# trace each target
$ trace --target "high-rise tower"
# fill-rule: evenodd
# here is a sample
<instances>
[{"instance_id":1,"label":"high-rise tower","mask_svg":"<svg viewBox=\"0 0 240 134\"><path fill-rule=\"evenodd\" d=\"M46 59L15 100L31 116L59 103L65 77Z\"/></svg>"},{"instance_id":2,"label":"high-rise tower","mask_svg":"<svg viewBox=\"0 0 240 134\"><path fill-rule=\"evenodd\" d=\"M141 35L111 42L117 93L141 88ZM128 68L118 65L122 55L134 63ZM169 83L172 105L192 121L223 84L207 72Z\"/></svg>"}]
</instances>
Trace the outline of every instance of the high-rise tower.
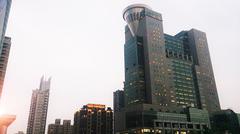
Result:
<instances>
[{"instance_id":1,"label":"high-rise tower","mask_svg":"<svg viewBox=\"0 0 240 134\"><path fill-rule=\"evenodd\" d=\"M0 97L1 97L3 86L5 76L7 67L8 59L11 46L11 38L9 37L5 37L3 41L3 45L1 51L2 49L0 57Z\"/></svg>"},{"instance_id":2,"label":"high-rise tower","mask_svg":"<svg viewBox=\"0 0 240 134\"><path fill-rule=\"evenodd\" d=\"M40 84L39 89L33 90L31 101L30 111L29 113L27 130L27 134L45 134L45 129L47 116L48 104L49 100L49 96L50 84L51 78L47 79L49 80L44 80L44 77L42 77Z\"/></svg>"},{"instance_id":3,"label":"high-rise tower","mask_svg":"<svg viewBox=\"0 0 240 134\"><path fill-rule=\"evenodd\" d=\"M12 1L13 0L0 0L0 50L1 52L3 41L4 43L4 39L7 26L8 19L11 5Z\"/></svg>"},{"instance_id":4,"label":"high-rise tower","mask_svg":"<svg viewBox=\"0 0 240 134\"><path fill-rule=\"evenodd\" d=\"M114 109L114 113L116 111L120 111L120 109L124 107L124 91L122 90L119 90L115 91L113 95L114 95L113 99L114 97L113 103L114 101L113 105Z\"/></svg>"},{"instance_id":5,"label":"high-rise tower","mask_svg":"<svg viewBox=\"0 0 240 134\"><path fill-rule=\"evenodd\" d=\"M3 86L5 76L7 65L8 59L11 43L11 38L5 36L7 25L10 9L12 1L13 0L0 0L0 97L1 97ZM0 133L3 134L7 133L7 127L15 120L16 116L14 115L0 115Z\"/></svg>"},{"instance_id":6,"label":"high-rise tower","mask_svg":"<svg viewBox=\"0 0 240 134\"><path fill-rule=\"evenodd\" d=\"M183 129L172 124L182 121L183 124L193 126L197 124L191 124L196 121L194 118L198 118L197 122L205 124L207 128L209 125L208 112L212 113L212 112L220 110L220 106L216 88L207 41L205 33L195 29L191 29L190 31L182 31L174 36L166 34L163 31L162 16L146 5L140 4L135 4L127 7L123 12L123 19L127 22L127 26L125 28L125 42L124 49L125 71L124 94L125 107L115 113L115 128L123 132L122 130L135 130L133 132L144 131L146 127L150 129L145 131L165 132L168 132L169 128L175 128L179 130ZM196 113L203 116L204 120L202 120L196 116ZM170 123L170 125L165 128L164 123ZM190 130L198 127L185 127ZM156 127L163 123L163 129L160 127ZM171 132L177 133L179 132L172 129Z\"/></svg>"},{"instance_id":7,"label":"high-rise tower","mask_svg":"<svg viewBox=\"0 0 240 134\"><path fill-rule=\"evenodd\" d=\"M5 76L7 68L8 59L11 46L11 38L9 37L5 37L3 41L3 45L1 54L0 59L0 97L1 97L3 86Z\"/></svg>"},{"instance_id":8,"label":"high-rise tower","mask_svg":"<svg viewBox=\"0 0 240 134\"><path fill-rule=\"evenodd\" d=\"M123 15L124 19L127 23L125 31L125 44L124 48L125 56L125 83L124 87L125 95L125 101L126 105L143 103L159 105L163 107L170 107L174 108L177 106L188 107L205 108L210 112L221 109L220 108L214 77L205 33L195 29L188 31L183 31L174 36L163 33L162 18L161 14L154 11L150 8L144 5L133 5L125 8ZM171 108L167 108L166 109L171 110Z\"/></svg>"},{"instance_id":9,"label":"high-rise tower","mask_svg":"<svg viewBox=\"0 0 240 134\"><path fill-rule=\"evenodd\" d=\"M172 102L175 95L172 87L170 87L170 81L167 73L168 65L169 64L165 53L165 43L162 24L162 16L158 13L151 10L151 8L145 5L133 5L128 7L124 10L123 17L127 24L125 31L125 43L124 47L125 65L125 85L124 83L125 99L126 105L136 104L143 103L160 105L165 106L174 106L176 102Z\"/></svg>"},{"instance_id":10,"label":"high-rise tower","mask_svg":"<svg viewBox=\"0 0 240 134\"><path fill-rule=\"evenodd\" d=\"M0 62L2 67L0 69L1 73L0 84L0 98L1 96L2 90L4 79L6 69L8 58L8 53L10 48L11 42L11 38L9 37L5 37L5 34L7 26L8 18L10 10L12 0L0 0L0 54L2 60ZM5 46L5 48L2 47ZM2 50L3 49L5 50ZM9 50L6 50L7 49Z\"/></svg>"}]
</instances>

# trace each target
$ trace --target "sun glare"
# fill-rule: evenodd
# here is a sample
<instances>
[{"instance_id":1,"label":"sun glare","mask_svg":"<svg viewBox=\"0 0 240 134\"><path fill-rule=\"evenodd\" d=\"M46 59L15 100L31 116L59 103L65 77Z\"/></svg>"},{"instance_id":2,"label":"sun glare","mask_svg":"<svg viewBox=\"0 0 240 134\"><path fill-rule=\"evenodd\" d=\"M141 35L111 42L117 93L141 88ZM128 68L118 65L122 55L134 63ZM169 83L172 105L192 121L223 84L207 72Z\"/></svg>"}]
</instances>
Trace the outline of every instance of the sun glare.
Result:
<instances>
[{"instance_id":1,"label":"sun glare","mask_svg":"<svg viewBox=\"0 0 240 134\"><path fill-rule=\"evenodd\" d=\"M0 107L0 116L4 114L5 114L5 109L2 107Z\"/></svg>"}]
</instances>

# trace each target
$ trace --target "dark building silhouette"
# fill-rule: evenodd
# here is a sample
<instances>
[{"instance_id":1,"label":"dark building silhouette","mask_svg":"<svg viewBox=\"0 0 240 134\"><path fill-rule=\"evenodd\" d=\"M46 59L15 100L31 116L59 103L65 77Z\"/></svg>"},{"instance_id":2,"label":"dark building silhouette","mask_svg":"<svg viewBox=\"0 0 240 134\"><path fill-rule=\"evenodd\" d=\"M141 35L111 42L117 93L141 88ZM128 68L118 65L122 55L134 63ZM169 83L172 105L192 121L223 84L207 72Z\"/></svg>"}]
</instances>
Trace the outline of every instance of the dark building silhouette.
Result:
<instances>
[{"instance_id":1,"label":"dark building silhouette","mask_svg":"<svg viewBox=\"0 0 240 134\"><path fill-rule=\"evenodd\" d=\"M238 114L233 111L229 109L225 110L223 110L215 112L211 114L211 118L212 134L240 134L240 114Z\"/></svg>"},{"instance_id":2,"label":"dark building silhouette","mask_svg":"<svg viewBox=\"0 0 240 134\"><path fill-rule=\"evenodd\" d=\"M125 104L124 99L124 91L122 90L118 90L114 92L113 95L113 101L114 113L117 112L121 111L122 107L123 109ZM116 115L115 113L114 116L114 121L115 123L115 119L118 117L115 117ZM114 131L116 129L114 125Z\"/></svg>"},{"instance_id":3,"label":"dark building silhouette","mask_svg":"<svg viewBox=\"0 0 240 134\"><path fill-rule=\"evenodd\" d=\"M73 134L73 125L71 125L71 120L63 120L63 124L61 124L61 119L56 119L55 122L55 124L49 124L48 127L48 134Z\"/></svg>"},{"instance_id":4,"label":"dark building silhouette","mask_svg":"<svg viewBox=\"0 0 240 134\"><path fill-rule=\"evenodd\" d=\"M74 114L74 134L113 134L113 112L111 108L109 106L106 110L105 108L105 105L95 104L88 104L86 105L85 105L78 111Z\"/></svg>"},{"instance_id":5,"label":"dark building silhouette","mask_svg":"<svg viewBox=\"0 0 240 134\"><path fill-rule=\"evenodd\" d=\"M164 34L163 29L162 18L161 14L154 11L146 5L140 4L135 4L127 7L123 12L123 17L127 24L125 28L124 61L125 61L124 108L116 109L115 116L115 123L116 133L176 133L201 133L210 129L209 118L208 114L220 110L220 106L214 76L208 46L206 35L205 33L195 29L187 31L182 31L175 35Z\"/></svg>"},{"instance_id":6,"label":"dark building silhouette","mask_svg":"<svg viewBox=\"0 0 240 134\"><path fill-rule=\"evenodd\" d=\"M124 107L124 91L122 90L118 90L114 92L114 101L113 99L114 103L113 105L114 107L114 113L116 111L120 111L120 109Z\"/></svg>"}]
</instances>

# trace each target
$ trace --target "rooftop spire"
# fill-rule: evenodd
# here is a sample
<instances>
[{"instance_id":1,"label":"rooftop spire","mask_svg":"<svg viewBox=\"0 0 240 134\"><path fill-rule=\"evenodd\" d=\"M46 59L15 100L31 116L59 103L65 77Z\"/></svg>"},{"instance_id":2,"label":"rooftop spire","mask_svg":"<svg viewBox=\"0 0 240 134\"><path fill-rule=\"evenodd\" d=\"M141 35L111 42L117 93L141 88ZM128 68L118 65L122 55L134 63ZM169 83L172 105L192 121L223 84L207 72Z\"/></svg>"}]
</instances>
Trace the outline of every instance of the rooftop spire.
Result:
<instances>
[{"instance_id":1,"label":"rooftop spire","mask_svg":"<svg viewBox=\"0 0 240 134\"><path fill-rule=\"evenodd\" d=\"M41 80L39 90L49 90L50 89L51 77L48 78L48 80L45 80L44 74L41 78Z\"/></svg>"}]
</instances>

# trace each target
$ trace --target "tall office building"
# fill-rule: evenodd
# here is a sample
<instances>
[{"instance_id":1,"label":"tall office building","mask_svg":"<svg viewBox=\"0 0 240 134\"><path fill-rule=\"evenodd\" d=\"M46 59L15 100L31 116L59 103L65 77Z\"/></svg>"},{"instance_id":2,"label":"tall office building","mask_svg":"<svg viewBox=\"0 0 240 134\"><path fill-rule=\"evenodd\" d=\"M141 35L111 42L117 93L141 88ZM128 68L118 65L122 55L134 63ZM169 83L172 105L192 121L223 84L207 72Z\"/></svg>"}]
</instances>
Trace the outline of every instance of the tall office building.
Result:
<instances>
[{"instance_id":1,"label":"tall office building","mask_svg":"<svg viewBox=\"0 0 240 134\"><path fill-rule=\"evenodd\" d=\"M7 63L8 59L8 55L11 44L11 38L9 37L5 37L5 34L7 26L8 19L12 0L0 0L0 44L1 60L1 65L0 72L1 70L0 79L0 98L1 96L2 90L4 79ZM2 50L3 48L3 46L5 46L4 50Z\"/></svg>"},{"instance_id":2,"label":"tall office building","mask_svg":"<svg viewBox=\"0 0 240 134\"><path fill-rule=\"evenodd\" d=\"M116 111L120 111L120 109L124 107L124 91L122 90L118 90L114 92L114 96L113 99L114 97L113 103L114 101L113 107L114 105L114 113Z\"/></svg>"},{"instance_id":3,"label":"tall office building","mask_svg":"<svg viewBox=\"0 0 240 134\"><path fill-rule=\"evenodd\" d=\"M12 1L13 0L0 0L0 52L3 46L2 45L4 41L5 35L6 30L7 26L8 19L11 5Z\"/></svg>"},{"instance_id":4,"label":"tall office building","mask_svg":"<svg viewBox=\"0 0 240 134\"><path fill-rule=\"evenodd\" d=\"M5 75L7 67L8 60L11 44L11 38L5 36L4 38L2 47L0 55L0 97L1 97L3 86ZM7 130L7 127L15 120L16 116L14 115L0 115L0 134L5 134Z\"/></svg>"},{"instance_id":5,"label":"tall office building","mask_svg":"<svg viewBox=\"0 0 240 134\"><path fill-rule=\"evenodd\" d=\"M85 105L78 111L74 114L74 134L113 134L113 112L111 108L110 107L106 108L105 109L105 105L97 104L88 104L86 105Z\"/></svg>"},{"instance_id":6,"label":"tall office building","mask_svg":"<svg viewBox=\"0 0 240 134\"><path fill-rule=\"evenodd\" d=\"M114 113L121 111L122 107L123 109L125 104L124 99L124 91L122 90L118 90L114 92L113 95L113 105ZM118 121L116 116L119 116L116 114L114 114L114 122ZM116 129L114 124L114 131Z\"/></svg>"},{"instance_id":7,"label":"tall office building","mask_svg":"<svg viewBox=\"0 0 240 134\"><path fill-rule=\"evenodd\" d=\"M3 87L4 79L7 66L8 59L10 47L11 45L11 38L5 36L7 25L10 9L12 1L13 0L0 0L0 99L1 97ZM4 134L7 133L7 127L15 120L16 116L14 115L1 115L0 118L0 133Z\"/></svg>"},{"instance_id":8,"label":"tall office building","mask_svg":"<svg viewBox=\"0 0 240 134\"><path fill-rule=\"evenodd\" d=\"M71 125L71 120L63 120L63 124L61 124L61 119L56 119L55 122L55 124L49 124L48 127L48 134L73 134L73 125Z\"/></svg>"},{"instance_id":9,"label":"tall office building","mask_svg":"<svg viewBox=\"0 0 240 134\"><path fill-rule=\"evenodd\" d=\"M220 108L214 77L205 33L198 30L193 29L189 31L183 31L174 36L163 33L162 18L161 14L158 13L145 6L134 5L125 8L123 16L127 24L125 32L125 82L124 89L126 96L126 105L130 105L136 103L144 103L160 105L164 107L174 106L188 106L201 108L205 108L211 112L221 109Z\"/></svg>"},{"instance_id":10,"label":"tall office building","mask_svg":"<svg viewBox=\"0 0 240 134\"><path fill-rule=\"evenodd\" d=\"M125 71L124 94L125 107L119 112L115 113L116 120L115 126L118 132L125 130L136 129L136 132L141 131L151 131L168 133L169 128L176 128L176 130L171 129L171 133L180 133L179 129L184 133L188 131L193 131L195 128L200 131L209 126L208 112L212 113L212 112L220 110L220 106L209 53L206 35L205 33L195 29L191 29L190 31L183 31L173 36L163 32L162 15L154 11L146 5L139 4L135 4L127 7L123 12L123 17L127 24L125 28L125 42L124 49ZM204 121L198 117L194 117L195 113L197 113L206 117ZM200 124L194 124L194 120L198 118L200 123L206 124L203 126ZM181 127L180 121L184 125ZM149 130L145 130L145 128L150 128ZM119 122L123 119L122 123ZM202 127L197 127L199 125Z\"/></svg>"},{"instance_id":11,"label":"tall office building","mask_svg":"<svg viewBox=\"0 0 240 134\"><path fill-rule=\"evenodd\" d=\"M27 129L27 134L45 134L45 129L47 116L48 104L49 100L49 96L50 84L51 78L50 78L47 80L46 81L42 76L40 84L39 89L33 90L31 101L30 111L29 113Z\"/></svg>"},{"instance_id":12,"label":"tall office building","mask_svg":"<svg viewBox=\"0 0 240 134\"><path fill-rule=\"evenodd\" d=\"M4 37L2 49L0 57L0 97L1 97L3 86L5 76L6 72L7 65L8 61L9 54L11 46L11 38L9 37Z\"/></svg>"}]
</instances>

